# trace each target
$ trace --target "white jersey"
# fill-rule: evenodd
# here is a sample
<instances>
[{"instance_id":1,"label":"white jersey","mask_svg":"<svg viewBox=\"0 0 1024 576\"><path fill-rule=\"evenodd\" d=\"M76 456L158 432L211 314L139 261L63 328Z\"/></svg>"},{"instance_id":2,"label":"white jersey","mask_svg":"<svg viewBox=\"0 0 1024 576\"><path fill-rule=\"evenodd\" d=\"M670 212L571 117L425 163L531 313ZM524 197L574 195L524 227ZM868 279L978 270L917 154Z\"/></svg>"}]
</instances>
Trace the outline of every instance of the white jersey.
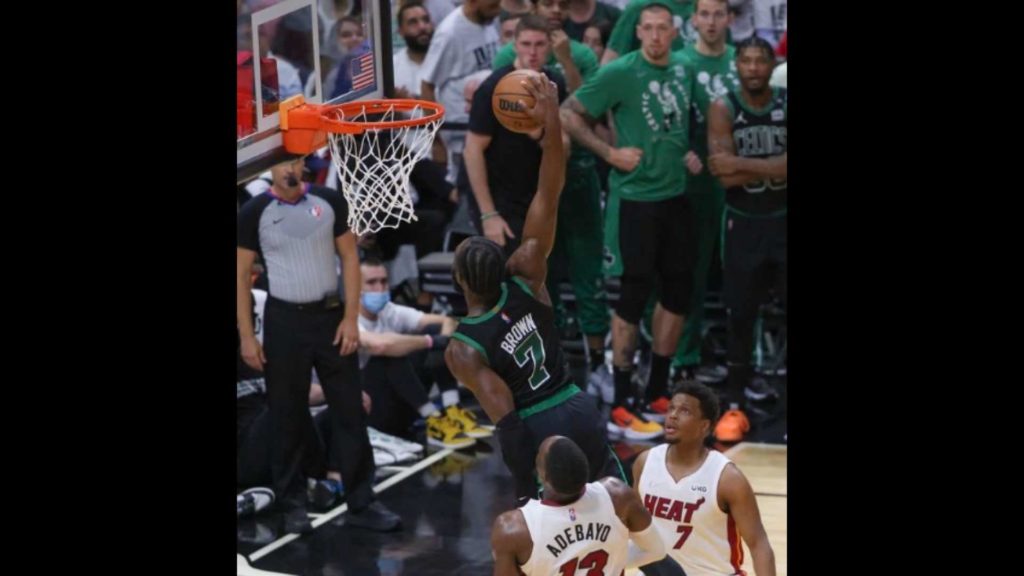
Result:
<instances>
[{"instance_id":1,"label":"white jersey","mask_svg":"<svg viewBox=\"0 0 1024 576\"><path fill-rule=\"evenodd\" d=\"M666 461L668 444L662 444L650 450L642 472L638 490L669 555L681 565L688 576L719 575L742 575L743 552L738 529L732 516L721 511L718 505L718 486L722 471L731 461L720 452L710 450L705 461L697 471L675 482L669 473Z\"/></svg>"},{"instance_id":2,"label":"white jersey","mask_svg":"<svg viewBox=\"0 0 1024 576\"><path fill-rule=\"evenodd\" d=\"M564 574L585 574L592 573L618 576L624 569L627 562L629 530L617 516L611 496L600 482L593 482L586 485L585 492L579 500L564 506L532 499L520 509L525 518L533 543L533 548L530 558L520 569L526 576L560 576Z\"/></svg>"}]
</instances>

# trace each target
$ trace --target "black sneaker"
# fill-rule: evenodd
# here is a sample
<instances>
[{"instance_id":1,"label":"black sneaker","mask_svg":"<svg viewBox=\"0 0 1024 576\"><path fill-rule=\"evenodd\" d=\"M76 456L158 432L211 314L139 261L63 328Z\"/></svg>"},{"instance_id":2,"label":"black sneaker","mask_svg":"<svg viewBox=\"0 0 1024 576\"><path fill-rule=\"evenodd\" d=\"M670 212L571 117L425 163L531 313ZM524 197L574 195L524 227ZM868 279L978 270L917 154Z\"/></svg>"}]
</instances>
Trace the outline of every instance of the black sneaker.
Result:
<instances>
[{"instance_id":1,"label":"black sneaker","mask_svg":"<svg viewBox=\"0 0 1024 576\"><path fill-rule=\"evenodd\" d=\"M334 505L339 495L335 490L334 486L328 480L317 480L307 492L307 499L315 510L323 510L328 509Z\"/></svg>"},{"instance_id":2,"label":"black sneaker","mask_svg":"<svg viewBox=\"0 0 1024 576\"><path fill-rule=\"evenodd\" d=\"M401 528L401 518L389 510L382 504L378 501L374 501L366 508L357 512L350 510L346 521L346 525L357 527L379 532L388 532L397 530Z\"/></svg>"},{"instance_id":3,"label":"black sneaker","mask_svg":"<svg viewBox=\"0 0 1024 576\"><path fill-rule=\"evenodd\" d=\"M312 532L313 528L310 522L307 511L305 507L295 507L286 511L283 516L284 520L284 531L293 534L304 534Z\"/></svg>"},{"instance_id":4,"label":"black sneaker","mask_svg":"<svg viewBox=\"0 0 1024 576\"><path fill-rule=\"evenodd\" d=\"M750 384L746 386L744 393L749 400L757 402L771 399L779 398L779 392L774 388L763 378L756 377L751 380Z\"/></svg>"}]
</instances>

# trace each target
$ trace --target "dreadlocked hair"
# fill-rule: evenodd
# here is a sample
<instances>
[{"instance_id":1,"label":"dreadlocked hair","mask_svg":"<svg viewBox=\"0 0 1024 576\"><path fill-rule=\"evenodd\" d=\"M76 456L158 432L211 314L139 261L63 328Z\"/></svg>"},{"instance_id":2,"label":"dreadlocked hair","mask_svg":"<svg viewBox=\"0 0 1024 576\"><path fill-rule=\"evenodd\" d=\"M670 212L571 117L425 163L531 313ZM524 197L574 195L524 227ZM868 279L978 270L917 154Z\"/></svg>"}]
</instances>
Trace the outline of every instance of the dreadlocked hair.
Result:
<instances>
[{"instance_id":1,"label":"dreadlocked hair","mask_svg":"<svg viewBox=\"0 0 1024 576\"><path fill-rule=\"evenodd\" d=\"M504 250L496 243L482 236L474 236L469 238L460 246L455 258L454 268L458 276L462 278L469 289L488 303L496 301L500 295L501 285L504 278L505 258Z\"/></svg>"}]
</instances>

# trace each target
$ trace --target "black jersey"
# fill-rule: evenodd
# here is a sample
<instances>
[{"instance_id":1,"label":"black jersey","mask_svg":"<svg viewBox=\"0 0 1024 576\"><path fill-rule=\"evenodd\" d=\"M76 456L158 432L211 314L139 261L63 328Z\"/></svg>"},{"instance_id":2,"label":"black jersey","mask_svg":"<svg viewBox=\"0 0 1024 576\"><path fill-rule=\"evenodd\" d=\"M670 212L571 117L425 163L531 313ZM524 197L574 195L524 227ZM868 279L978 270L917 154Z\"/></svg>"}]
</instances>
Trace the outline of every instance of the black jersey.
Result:
<instances>
[{"instance_id":1,"label":"black jersey","mask_svg":"<svg viewBox=\"0 0 1024 576\"><path fill-rule=\"evenodd\" d=\"M732 134L736 155L740 157L762 159L783 155L787 150L787 93L785 88L772 88L772 99L766 107L760 110L755 110L747 105L736 92L729 91L726 100L732 114ZM750 214L770 214L784 210L787 205L787 179L766 179L727 189L727 204L731 207Z\"/></svg>"},{"instance_id":2,"label":"black jersey","mask_svg":"<svg viewBox=\"0 0 1024 576\"><path fill-rule=\"evenodd\" d=\"M500 298L495 306L482 315L462 319L453 337L473 347L484 357L490 368L506 382L512 393L517 411L529 407L549 397L568 384L571 377L561 346L559 334L555 326L553 309L537 300L526 283L517 276L502 282Z\"/></svg>"}]
</instances>

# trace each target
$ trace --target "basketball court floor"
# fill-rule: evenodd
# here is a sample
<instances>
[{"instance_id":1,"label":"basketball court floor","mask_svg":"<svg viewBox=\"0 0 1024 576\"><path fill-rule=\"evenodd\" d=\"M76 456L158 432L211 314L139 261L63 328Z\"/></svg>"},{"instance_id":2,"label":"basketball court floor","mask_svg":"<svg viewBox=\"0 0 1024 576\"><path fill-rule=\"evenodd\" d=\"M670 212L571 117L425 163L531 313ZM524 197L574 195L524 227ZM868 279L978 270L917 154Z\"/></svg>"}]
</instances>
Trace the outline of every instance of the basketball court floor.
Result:
<instances>
[{"instance_id":1,"label":"basketball court floor","mask_svg":"<svg viewBox=\"0 0 1024 576\"><path fill-rule=\"evenodd\" d=\"M429 450L424 457L375 484L381 501L403 518L403 530L385 535L345 526L345 505L313 518L314 533L298 537L281 533L277 516L271 513L238 521L237 553L241 555L238 575L266 572L296 575L353 576L441 575L488 576L493 572L490 542L490 529L495 516L512 507L513 482L491 437L466 450ZM719 447L740 467L753 486L768 535L774 549L778 575L786 575L787 493L787 446L780 444L746 442L730 447ZM615 450L628 468L637 454L653 444L618 442ZM745 546L744 569L753 574L749 552Z\"/></svg>"}]
</instances>

